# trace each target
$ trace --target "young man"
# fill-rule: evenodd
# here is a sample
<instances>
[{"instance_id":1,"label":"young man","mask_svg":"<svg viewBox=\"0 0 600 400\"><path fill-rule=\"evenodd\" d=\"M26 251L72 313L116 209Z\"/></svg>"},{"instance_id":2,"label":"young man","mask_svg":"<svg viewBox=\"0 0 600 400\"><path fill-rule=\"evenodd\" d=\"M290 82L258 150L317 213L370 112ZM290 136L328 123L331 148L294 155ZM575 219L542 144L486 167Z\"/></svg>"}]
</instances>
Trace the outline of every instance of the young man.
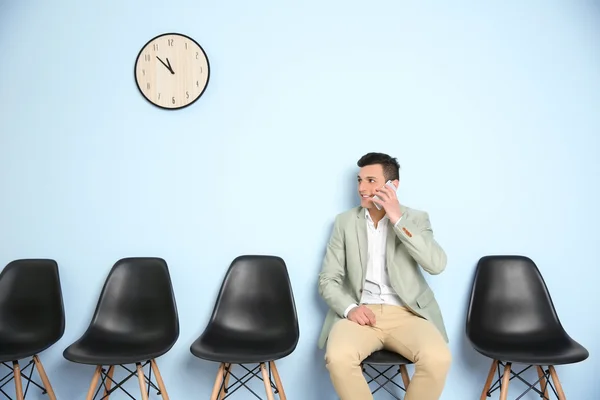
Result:
<instances>
[{"instance_id":1,"label":"young man","mask_svg":"<svg viewBox=\"0 0 600 400\"><path fill-rule=\"evenodd\" d=\"M359 160L358 189L361 205L336 217L319 278L319 291L330 309L325 321L319 341L319 348L326 346L325 361L334 387L341 400L369 400L373 398L360 367L361 362L375 350L386 349L397 352L415 363L415 371L404 400L436 400L440 398L451 362L447 336L441 312L433 293L424 279L421 269L433 275L441 273L446 268L447 258L445 252L435 240L428 214L399 204L395 191L384 184L390 179L396 189L399 184L399 165L396 159L381 153L368 153Z\"/></svg>"}]
</instances>

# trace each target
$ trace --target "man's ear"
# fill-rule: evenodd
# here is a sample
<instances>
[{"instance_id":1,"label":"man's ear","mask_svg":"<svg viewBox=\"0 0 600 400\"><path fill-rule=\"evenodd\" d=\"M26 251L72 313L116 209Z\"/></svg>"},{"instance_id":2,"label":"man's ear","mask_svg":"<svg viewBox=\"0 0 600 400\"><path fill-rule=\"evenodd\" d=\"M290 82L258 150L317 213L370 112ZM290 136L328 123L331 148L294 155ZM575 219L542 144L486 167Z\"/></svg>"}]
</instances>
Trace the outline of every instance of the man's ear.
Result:
<instances>
[{"instance_id":1,"label":"man's ear","mask_svg":"<svg viewBox=\"0 0 600 400\"><path fill-rule=\"evenodd\" d=\"M400 181L397 179L392 181L393 184L396 188L397 191L399 188Z\"/></svg>"}]
</instances>

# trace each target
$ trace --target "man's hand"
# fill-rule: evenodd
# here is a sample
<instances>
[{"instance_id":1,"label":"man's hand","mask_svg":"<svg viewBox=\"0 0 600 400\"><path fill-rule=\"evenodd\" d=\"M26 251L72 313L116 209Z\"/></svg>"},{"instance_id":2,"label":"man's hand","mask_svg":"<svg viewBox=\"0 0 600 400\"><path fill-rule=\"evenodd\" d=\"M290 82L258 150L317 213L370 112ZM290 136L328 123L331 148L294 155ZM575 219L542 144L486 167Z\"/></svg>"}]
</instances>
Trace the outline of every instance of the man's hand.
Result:
<instances>
[{"instance_id":1,"label":"man's hand","mask_svg":"<svg viewBox=\"0 0 600 400\"><path fill-rule=\"evenodd\" d=\"M347 318L352 321L361 325L369 325L374 326L376 322L375 315L372 310L367 307L361 304L360 306L353 308L348 314Z\"/></svg>"},{"instance_id":2,"label":"man's hand","mask_svg":"<svg viewBox=\"0 0 600 400\"><path fill-rule=\"evenodd\" d=\"M386 185L385 184L382 188L376 189L376 195L381 199L374 198L371 200L375 203L381 206L385 210L388 217L393 226L395 225L402 215L399 202L397 197L396 192Z\"/></svg>"}]
</instances>

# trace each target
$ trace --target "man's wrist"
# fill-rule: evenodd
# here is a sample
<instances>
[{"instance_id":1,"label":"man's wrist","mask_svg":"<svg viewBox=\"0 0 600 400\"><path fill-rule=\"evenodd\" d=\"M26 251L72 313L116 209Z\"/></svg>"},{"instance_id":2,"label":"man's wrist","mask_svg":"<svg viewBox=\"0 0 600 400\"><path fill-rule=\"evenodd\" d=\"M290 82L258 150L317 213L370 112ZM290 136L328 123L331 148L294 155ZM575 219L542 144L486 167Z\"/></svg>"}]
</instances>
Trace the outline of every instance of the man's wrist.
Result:
<instances>
[{"instance_id":1,"label":"man's wrist","mask_svg":"<svg viewBox=\"0 0 600 400\"><path fill-rule=\"evenodd\" d=\"M350 304L346 309L344 313L344 318L347 318L350 311L359 306L356 304Z\"/></svg>"},{"instance_id":2,"label":"man's wrist","mask_svg":"<svg viewBox=\"0 0 600 400\"><path fill-rule=\"evenodd\" d=\"M402 219L404 215L402 213L399 218L394 222L395 221L391 221L393 222L393 226L396 227L397 227L397 226L400 222Z\"/></svg>"}]
</instances>

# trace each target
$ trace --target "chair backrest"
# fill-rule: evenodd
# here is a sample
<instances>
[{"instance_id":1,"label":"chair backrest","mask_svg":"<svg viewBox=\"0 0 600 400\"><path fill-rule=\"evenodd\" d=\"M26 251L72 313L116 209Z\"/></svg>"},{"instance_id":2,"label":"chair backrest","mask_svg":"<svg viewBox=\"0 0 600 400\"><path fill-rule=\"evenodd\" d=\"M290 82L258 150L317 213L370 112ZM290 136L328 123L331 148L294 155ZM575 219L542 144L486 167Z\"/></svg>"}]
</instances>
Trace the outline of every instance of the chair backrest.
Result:
<instances>
[{"instance_id":1,"label":"chair backrest","mask_svg":"<svg viewBox=\"0 0 600 400\"><path fill-rule=\"evenodd\" d=\"M228 333L243 335L249 338L254 337L271 338L287 342L294 348L299 340L299 327L294 297L286 265L283 259L275 256L255 255L243 255L233 260L226 274L216 301L209 325Z\"/></svg>"},{"instance_id":2,"label":"chair backrest","mask_svg":"<svg viewBox=\"0 0 600 400\"><path fill-rule=\"evenodd\" d=\"M474 344L491 337L495 340L513 340L525 337L544 337L560 335L564 332L545 283L536 265L531 259L524 256L510 255L486 256L480 259L476 269L467 316L466 332L468 337Z\"/></svg>"},{"instance_id":3,"label":"chair backrest","mask_svg":"<svg viewBox=\"0 0 600 400\"><path fill-rule=\"evenodd\" d=\"M63 336L65 329L65 317L63 299L58 266L55 260L47 259L19 259L9 263L0 274L0 332L8 333L24 337L35 337L35 341L49 346L55 343Z\"/></svg>"},{"instance_id":4,"label":"chair backrest","mask_svg":"<svg viewBox=\"0 0 600 400\"><path fill-rule=\"evenodd\" d=\"M179 324L178 313L171 280L167 264L162 258L150 257L132 257L119 260L113 266L106 280L98 301L89 329L131 336L139 335L156 338L175 343L179 335Z\"/></svg>"}]
</instances>

